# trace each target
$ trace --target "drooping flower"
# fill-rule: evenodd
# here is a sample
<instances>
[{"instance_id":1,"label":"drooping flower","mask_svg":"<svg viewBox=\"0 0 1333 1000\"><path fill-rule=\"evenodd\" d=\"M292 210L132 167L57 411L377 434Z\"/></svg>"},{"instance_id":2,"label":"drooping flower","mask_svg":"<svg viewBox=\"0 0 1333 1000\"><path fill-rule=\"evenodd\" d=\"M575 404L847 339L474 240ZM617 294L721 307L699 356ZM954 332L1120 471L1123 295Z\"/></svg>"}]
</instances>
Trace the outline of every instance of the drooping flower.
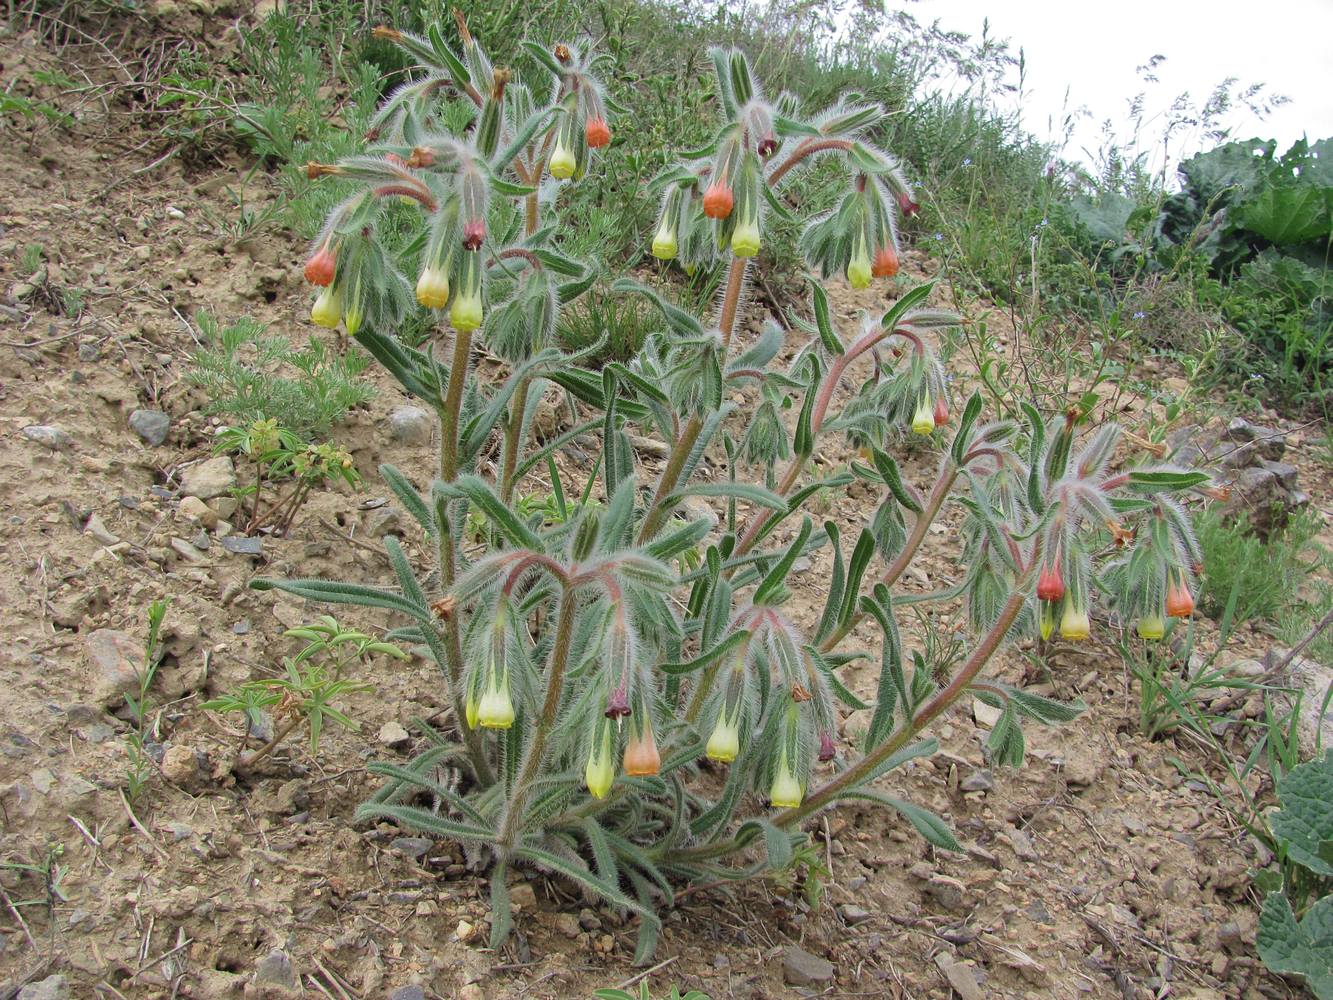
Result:
<instances>
[{"instance_id":1,"label":"drooping flower","mask_svg":"<svg viewBox=\"0 0 1333 1000\"><path fill-rule=\"evenodd\" d=\"M1060 624L1060 634L1062 638L1073 640L1080 640L1087 639L1090 634L1090 619L1086 607L1079 608L1074 601L1070 600L1065 602Z\"/></svg>"},{"instance_id":2,"label":"drooping flower","mask_svg":"<svg viewBox=\"0 0 1333 1000\"><path fill-rule=\"evenodd\" d=\"M1165 622L1160 614L1153 614L1140 617L1135 628L1139 637L1148 640L1159 640L1163 638L1165 631Z\"/></svg>"},{"instance_id":3,"label":"drooping flower","mask_svg":"<svg viewBox=\"0 0 1333 1000\"><path fill-rule=\"evenodd\" d=\"M461 286L455 296L449 314L450 322L457 331L466 332L474 330L481 326L483 318L480 265L476 259L477 253L467 253L463 266Z\"/></svg>"},{"instance_id":4,"label":"drooping flower","mask_svg":"<svg viewBox=\"0 0 1333 1000\"><path fill-rule=\"evenodd\" d=\"M474 218L466 223L463 228L463 245L466 250L471 251L479 250L484 242L486 230L485 221L479 218Z\"/></svg>"},{"instance_id":5,"label":"drooping flower","mask_svg":"<svg viewBox=\"0 0 1333 1000\"><path fill-rule=\"evenodd\" d=\"M853 289L864 289L870 287L872 276L872 270L871 261L863 238L858 238L855 251L849 261L846 270L846 276Z\"/></svg>"},{"instance_id":6,"label":"drooping flower","mask_svg":"<svg viewBox=\"0 0 1333 1000\"><path fill-rule=\"evenodd\" d=\"M585 783L590 793L598 799L605 798L614 781L615 767L613 756L614 727L606 719L598 719L595 725L595 729L585 770Z\"/></svg>"},{"instance_id":7,"label":"drooping flower","mask_svg":"<svg viewBox=\"0 0 1333 1000\"><path fill-rule=\"evenodd\" d=\"M678 252L678 242L674 224L668 216L664 215L662 219L652 244L652 252L654 256L662 260L672 260Z\"/></svg>"},{"instance_id":8,"label":"drooping flower","mask_svg":"<svg viewBox=\"0 0 1333 1000\"><path fill-rule=\"evenodd\" d=\"M730 214L734 205L734 198L730 185L722 177L710 184L703 197L703 208L705 216L715 219L726 219Z\"/></svg>"},{"instance_id":9,"label":"drooping flower","mask_svg":"<svg viewBox=\"0 0 1333 1000\"><path fill-rule=\"evenodd\" d=\"M740 705L738 701L733 712L729 717L725 703L720 712L715 726L709 738L706 749L706 755L709 759L726 763L734 762L739 752L739 731Z\"/></svg>"},{"instance_id":10,"label":"drooping flower","mask_svg":"<svg viewBox=\"0 0 1333 1000\"><path fill-rule=\"evenodd\" d=\"M364 312L362 296L362 281L359 274L354 282L352 294L345 304L343 319L344 325L349 336L355 336L364 319Z\"/></svg>"},{"instance_id":11,"label":"drooping flower","mask_svg":"<svg viewBox=\"0 0 1333 1000\"><path fill-rule=\"evenodd\" d=\"M919 400L913 416L911 428L915 433L925 436L930 435L936 427L929 395L924 393Z\"/></svg>"},{"instance_id":12,"label":"drooping flower","mask_svg":"<svg viewBox=\"0 0 1333 1000\"><path fill-rule=\"evenodd\" d=\"M1053 602L1043 600L1040 604L1038 621L1040 637L1044 641L1049 640L1054 632L1055 624L1055 606Z\"/></svg>"},{"instance_id":13,"label":"drooping flower","mask_svg":"<svg viewBox=\"0 0 1333 1000\"><path fill-rule=\"evenodd\" d=\"M593 149L600 149L611 141L611 130L606 123L606 119L599 115L594 118L589 118L587 124L583 128L583 137Z\"/></svg>"},{"instance_id":14,"label":"drooping flower","mask_svg":"<svg viewBox=\"0 0 1333 1000\"><path fill-rule=\"evenodd\" d=\"M746 258L756 256L760 248L760 231L758 225L757 216L751 216L738 225L732 235L731 248L734 254L738 257Z\"/></svg>"},{"instance_id":15,"label":"drooping flower","mask_svg":"<svg viewBox=\"0 0 1333 1000\"><path fill-rule=\"evenodd\" d=\"M450 289L447 271L443 267L428 265L421 272L415 291L417 301L422 306L433 309L442 309L448 299Z\"/></svg>"},{"instance_id":16,"label":"drooping flower","mask_svg":"<svg viewBox=\"0 0 1333 1000\"><path fill-rule=\"evenodd\" d=\"M1037 595L1040 600L1048 602L1057 602L1063 598L1065 591L1065 585L1061 575L1058 563L1054 562L1044 565L1039 574L1037 586Z\"/></svg>"},{"instance_id":17,"label":"drooping flower","mask_svg":"<svg viewBox=\"0 0 1333 1000\"><path fill-rule=\"evenodd\" d=\"M510 694L507 673L503 668L497 666L493 671L481 695L477 716L478 723L485 728L507 729L514 723L515 711Z\"/></svg>"},{"instance_id":18,"label":"drooping flower","mask_svg":"<svg viewBox=\"0 0 1333 1000\"><path fill-rule=\"evenodd\" d=\"M1193 597L1182 574L1179 574L1168 588L1166 596L1165 608L1167 616L1179 618L1186 618L1191 616L1195 606Z\"/></svg>"},{"instance_id":19,"label":"drooping flower","mask_svg":"<svg viewBox=\"0 0 1333 1000\"><path fill-rule=\"evenodd\" d=\"M550 160L549 170L553 177L563 180L573 177L577 167L577 160L574 152L566 141L565 129L561 128L557 134L556 144Z\"/></svg>"},{"instance_id":20,"label":"drooping flower","mask_svg":"<svg viewBox=\"0 0 1333 1000\"><path fill-rule=\"evenodd\" d=\"M804 791L800 782L790 764L784 742L774 774L769 797L771 805L776 808L794 808L799 806L803 799Z\"/></svg>"},{"instance_id":21,"label":"drooping flower","mask_svg":"<svg viewBox=\"0 0 1333 1000\"><path fill-rule=\"evenodd\" d=\"M336 257L330 242L326 242L310 257L305 266L304 273L305 279L315 285L325 287L331 284L334 278L336 269Z\"/></svg>"},{"instance_id":22,"label":"drooping flower","mask_svg":"<svg viewBox=\"0 0 1333 1000\"><path fill-rule=\"evenodd\" d=\"M890 245L886 244L878 248L875 254L871 270L874 277L881 278L895 276L899 269L899 262L895 249Z\"/></svg>"},{"instance_id":23,"label":"drooping flower","mask_svg":"<svg viewBox=\"0 0 1333 1000\"><path fill-rule=\"evenodd\" d=\"M947 401L941 395L935 402L933 413L933 418L935 426L939 428L947 425L949 416Z\"/></svg>"},{"instance_id":24,"label":"drooping flower","mask_svg":"<svg viewBox=\"0 0 1333 1000\"><path fill-rule=\"evenodd\" d=\"M820 745L818 756L819 762L827 762L833 760L836 755L836 747L831 733L827 731L821 731L819 735Z\"/></svg>"},{"instance_id":25,"label":"drooping flower","mask_svg":"<svg viewBox=\"0 0 1333 1000\"><path fill-rule=\"evenodd\" d=\"M897 199L900 209L904 216L910 217L918 213L920 209L920 205L913 200L909 194L899 192L897 195Z\"/></svg>"},{"instance_id":26,"label":"drooping flower","mask_svg":"<svg viewBox=\"0 0 1333 1000\"><path fill-rule=\"evenodd\" d=\"M623 763L626 774L632 776L652 776L658 774L661 763L660 756L650 724L645 719L641 730L636 734L632 734L626 746Z\"/></svg>"},{"instance_id":27,"label":"drooping flower","mask_svg":"<svg viewBox=\"0 0 1333 1000\"><path fill-rule=\"evenodd\" d=\"M342 314L342 297L341 290L336 286L330 285L325 287L316 300L311 311L311 318L316 324L329 329L337 328Z\"/></svg>"}]
</instances>

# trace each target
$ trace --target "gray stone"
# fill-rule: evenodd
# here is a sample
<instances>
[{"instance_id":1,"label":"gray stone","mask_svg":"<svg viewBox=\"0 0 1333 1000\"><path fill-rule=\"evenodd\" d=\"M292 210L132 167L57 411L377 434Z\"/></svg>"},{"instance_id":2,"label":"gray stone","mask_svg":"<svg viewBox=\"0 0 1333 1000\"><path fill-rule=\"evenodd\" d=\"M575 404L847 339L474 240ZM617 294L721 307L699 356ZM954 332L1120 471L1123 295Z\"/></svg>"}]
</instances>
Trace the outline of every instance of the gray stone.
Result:
<instances>
[{"instance_id":1,"label":"gray stone","mask_svg":"<svg viewBox=\"0 0 1333 1000\"><path fill-rule=\"evenodd\" d=\"M53 425L32 425L23 428L22 433L24 437L38 443L51 450L56 451L67 450L72 444L72 438L62 429Z\"/></svg>"},{"instance_id":2,"label":"gray stone","mask_svg":"<svg viewBox=\"0 0 1333 1000\"><path fill-rule=\"evenodd\" d=\"M102 545L109 546L117 544L121 539L110 531L98 513L94 512L88 519L84 526L84 532L90 535Z\"/></svg>"},{"instance_id":3,"label":"gray stone","mask_svg":"<svg viewBox=\"0 0 1333 1000\"><path fill-rule=\"evenodd\" d=\"M845 904L840 908L840 912L843 919L849 926L855 926L871 919L872 914L863 908L854 904Z\"/></svg>"},{"instance_id":4,"label":"gray stone","mask_svg":"<svg viewBox=\"0 0 1333 1000\"><path fill-rule=\"evenodd\" d=\"M415 406L400 406L391 412L388 419L389 431L391 439L401 443L414 445L427 443L431 440L434 423L429 412Z\"/></svg>"},{"instance_id":5,"label":"gray stone","mask_svg":"<svg viewBox=\"0 0 1333 1000\"><path fill-rule=\"evenodd\" d=\"M378 732L378 740L382 745L393 748L404 746L409 742L411 738L409 733L399 722L391 720L383 725Z\"/></svg>"},{"instance_id":6,"label":"gray stone","mask_svg":"<svg viewBox=\"0 0 1333 1000\"><path fill-rule=\"evenodd\" d=\"M389 1000L425 1000L425 994L423 989L420 985L410 984L394 989L390 995Z\"/></svg>"},{"instance_id":7,"label":"gray stone","mask_svg":"<svg viewBox=\"0 0 1333 1000\"><path fill-rule=\"evenodd\" d=\"M232 460L229 456L217 456L186 469L181 476L181 492L187 496L194 496L204 501L228 494L237 484L236 474Z\"/></svg>"},{"instance_id":8,"label":"gray stone","mask_svg":"<svg viewBox=\"0 0 1333 1000\"><path fill-rule=\"evenodd\" d=\"M378 539L390 534L401 534L401 514L394 506L386 505L370 510L363 515L363 530L369 537Z\"/></svg>"},{"instance_id":9,"label":"gray stone","mask_svg":"<svg viewBox=\"0 0 1333 1000\"><path fill-rule=\"evenodd\" d=\"M270 986L295 992L300 990L299 979L286 952L280 949L276 949L260 960L256 967L255 976L256 985Z\"/></svg>"},{"instance_id":10,"label":"gray stone","mask_svg":"<svg viewBox=\"0 0 1333 1000\"><path fill-rule=\"evenodd\" d=\"M1296 467L1287 463L1274 461L1262 460L1260 466L1274 475L1280 485L1289 491L1297 489L1298 471Z\"/></svg>"},{"instance_id":11,"label":"gray stone","mask_svg":"<svg viewBox=\"0 0 1333 1000\"><path fill-rule=\"evenodd\" d=\"M178 537L171 537L170 542L171 549L186 562L195 563L204 561L205 557L202 551L189 541Z\"/></svg>"},{"instance_id":12,"label":"gray stone","mask_svg":"<svg viewBox=\"0 0 1333 1000\"><path fill-rule=\"evenodd\" d=\"M430 849L433 843L430 839L418 837L397 837L391 843L392 848L400 853L412 858L419 858L425 855Z\"/></svg>"},{"instance_id":13,"label":"gray stone","mask_svg":"<svg viewBox=\"0 0 1333 1000\"><path fill-rule=\"evenodd\" d=\"M576 939L581 932L581 927L576 915L562 912L556 915L554 923L557 930L564 936L571 939Z\"/></svg>"},{"instance_id":14,"label":"gray stone","mask_svg":"<svg viewBox=\"0 0 1333 1000\"><path fill-rule=\"evenodd\" d=\"M126 693L139 690L139 671L145 659L145 649L136 639L124 632L108 629L97 629L85 636L85 646L92 668L94 689L92 698L102 707L115 708L123 702Z\"/></svg>"},{"instance_id":15,"label":"gray stone","mask_svg":"<svg viewBox=\"0 0 1333 1000\"><path fill-rule=\"evenodd\" d=\"M65 976L56 974L37 982L31 983L18 990L18 1000L69 1000L71 995L69 986Z\"/></svg>"},{"instance_id":16,"label":"gray stone","mask_svg":"<svg viewBox=\"0 0 1333 1000\"><path fill-rule=\"evenodd\" d=\"M812 954L795 945L789 945L784 949L783 958L784 979L788 985L814 987L830 984L835 980L836 974L833 964L827 960Z\"/></svg>"},{"instance_id":17,"label":"gray stone","mask_svg":"<svg viewBox=\"0 0 1333 1000\"><path fill-rule=\"evenodd\" d=\"M1240 470L1230 485L1230 495L1223 508L1223 513L1232 517L1246 516L1250 525L1258 536L1265 538L1285 525L1290 509L1290 496L1273 471L1264 467L1249 467Z\"/></svg>"},{"instance_id":18,"label":"gray stone","mask_svg":"<svg viewBox=\"0 0 1333 1000\"><path fill-rule=\"evenodd\" d=\"M150 409L136 409L130 414L128 421L130 428L143 440L149 445L155 447L165 443L171 424L170 418L162 411Z\"/></svg>"},{"instance_id":19,"label":"gray stone","mask_svg":"<svg viewBox=\"0 0 1333 1000\"><path fill-rule=\"evenodd\" d=\"M990 791L994 786L993 774L988 770L978 770L971 773L961 781L959 788L965 792L981 792Z\"/></svg>"},{"instance_id":20,"label":"gray stone","mask_svg":"<svg viewBox=\"0 0 1333 1000\"><path fill-rule=\"evenodd\" d=\"M223 549L234 554L242 554L256 556L262 555L262 540L258 537L252 537L228 535L218 539Z\"/></svg>"}]
</instances>

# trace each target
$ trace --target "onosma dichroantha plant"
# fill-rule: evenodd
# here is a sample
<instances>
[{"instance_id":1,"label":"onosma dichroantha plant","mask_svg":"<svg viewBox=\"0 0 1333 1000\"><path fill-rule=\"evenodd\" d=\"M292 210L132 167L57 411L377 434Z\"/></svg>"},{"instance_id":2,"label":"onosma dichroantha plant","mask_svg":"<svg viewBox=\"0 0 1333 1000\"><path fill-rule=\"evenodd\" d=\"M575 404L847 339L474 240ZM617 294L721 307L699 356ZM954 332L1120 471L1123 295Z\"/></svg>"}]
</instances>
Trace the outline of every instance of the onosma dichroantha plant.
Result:
<instances>
[{"instance_id":1,"label":"onosma dichroantha plant","mask_svg":"<svg viewBox=\"0 0 1333 1000\"><path fill-rule=\"evenodd\" d=\"M403 619L388 639L417 645L436 661L453 717L409 765L372 765L387 781L358 814L460 842L491 872L492 942L499 946L511 927L507 880L514 868L540 868L639 918L639 960L653 953L663 908L680 882L744 878L788 867L812 815L841 803L876 803L899 811L934 845L958 849L941 819L876 787L882 775L937 748L921 731L964 692L1001 707L989 751L1002 764L1023 760L1022 721L1068 722L1079 709L979 677L1002 642L1029 633L1086 638L1093 607L1113 605L1150 640L1189 612L1194 544L1183 510L1168 496L1202 486L1205 476L1172 468L1116 468L1117 430L1103 426L1083 440L1076 419L1027 407L1027 421L983 422L978 394L954 408L932 340L960 318L925 306L929 286L905 289L888 312L839 330L818 279L811 276L810 325L788 330L771 323L744 343L734 334L768 219L787 214L783 182L820 159L838 163L844 192L832 212L808 222L800 245L812 273L862 286L898 271L897 217L916 208L900 166L872 140L885 111L853 94L813 114L791 95L766 96L740 51L716 50L716 139L657 177L648 196L662 205L650 248L664 279L650 287L623 279L613 293L647 298L660 321L634 359L597 366L599 346L562 354L551 338L560 311L591 287L595 265L564 255L551 209L562 191L612 155L615 108L598 81L599 58L573 45L526 45L527 72L493 66L460 19L457 50L436 27L425 38L377 28L423 66L383 103L364 154L307 170L356 182L356 191L330 214L305 270L319 290L314 322L344 327L405 389L439 414L439 468L422 489L390 465L381 474L422 530L429 566L417 568L392 537L384 539L396 579L381 586L313 580L259 581L309 599L383 609ZM904 646L894 590L942 509L965 507L966 650L935 664ZM832 552L819 620L801 624L789 610L788 578L797 559L821 546ZM879 497L865 525L819 524L804 512L810 500L862 481ZM672 303L670 270L676 267L725 271L717 313L700 317ZM919 493L886 450L904 427L942 448L934 486ZM862 621L878 639L879 680L873 703L862 702L838 676L845 665L866 655L849 640ZM567 432L538 443L530 433L537 400L554 385L575 403L581 419ZM514 486L533 470L548 477L562 517L524 516ZM395 338L397 326L415 308L431 309L439 335L419 351ZM812 455L845 439L862 458L821 478L810 469ZM670 446L660 474L644 475L630 433L653 436ZM417 209L416 236L402 255L388 250L385 218L401 226L404 199ZM557 464L563 445L587 434L600 440L596 460L581 468ZM510 366L504 382L479 381L471 361L481 345ZM868 713L865 735L854 749L838 736L844 709ZM728 476L696 478L704 451L725 446ZM725 522L686 516L697 497L726 501ZM463 547L468 518L490 524L484 552ZM858 359L855 393L844 405L833 399ZM482 457L499 445L498 475L481 477ZM798 348L789 365L775 363L786 345ZM437 780L442 766L461 774L459 782ZM952 599L959 589L910 600ZM566 494L603 502L563 504Z\"/></svg>"}]
</instances>

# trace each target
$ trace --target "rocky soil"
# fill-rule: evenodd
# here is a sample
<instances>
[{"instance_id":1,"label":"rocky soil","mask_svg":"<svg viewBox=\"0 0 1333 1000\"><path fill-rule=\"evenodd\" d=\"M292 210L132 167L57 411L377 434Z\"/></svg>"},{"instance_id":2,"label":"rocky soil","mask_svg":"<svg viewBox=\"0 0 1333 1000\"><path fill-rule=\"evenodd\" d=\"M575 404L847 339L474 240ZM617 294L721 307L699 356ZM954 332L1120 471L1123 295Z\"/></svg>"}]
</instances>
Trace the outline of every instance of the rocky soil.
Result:
<instances>
[{"instance_id":1,"label":"rocky soil","mask_svg":"<svg viewBox=\"0 0 1333 1000\"><path fill-rule=\"evenodd\" d=\"M281 632L327 610L246 586L253 576L324 576L382 582L389 572L380 539L393 532L418 557L422 540L389 503L374 468L389 460L423 486L434 470L432 431L390 381L336 433L365 477L364 489L317 492L286 539L236 537L231 461L211 457L202 397L183 380L199 336L194 310L255 318L296 339L310 335L300 240L276 231L235 243L216 224L236 210L226 193L252 167L243 155L194 159L136 115L103 46L79 40L59 49L35 30L0 44L7 78L56 67L101 89L52 99L76 119L74 127L11 130L0 148L0 169L10 182L0 250L0 592L7 638L0 650L0 997L270 997L575 998L634 978L632 924L536 874L514 889L517 932L503 954L486 950L486 885L455 846L349 820L375 785L363 768L368 759L404 760L423 745L413 719L439 720L445 710L432 665L379 659L358 675L375 689L346 699L359 732L329 731L316 758L295 744L238 778L225 768L243 734L233 719L199 709L200 703L247 680L274 675L295 647ZM667 918L651 980L724 997L1282 997L1297 991L1265 973L1253 953L1256 914L1248 870L1267 862L1189 770L1212 767L1188 741L1148 742L1137 733L1137 693L1106 628L1093 644L1012 649L996 666L1005 679L1090 705L1080 724L1028 733L1030 764L1020 772L989 770L981 750L992 718L982 704L962 704L936 729L944 752L893 774L891 789L944 815L968 849L961 858L933 851L897 816L845 809L815 820L810 829L828 873L818 907L805 898L809 879L682 892ZM149 602L170 597L149 745L156 764L145 791L127 800L127 691L137 691ZM1282 462L1303 469L1300 488L1323 511L1331 500L1314 430L1270 422L1286 436ZM960 578L954 513L932 535L909 589L934 589ZM798 609L814 619L829 559L823 553L796 577ZM853 527L868 517L873 498L854 492L821 513ZM834 306L844 321L884 302L883 293L838 290ZM162 31L212 32L226 46L230 22L202 17L163 24ZM1271 651L1269 637L1245 633L1224 656L1240 662ZM928 482L936 458L919 450L904 465L917 484ZM64 873L56 887L17 865L44 865L49 857ZM853 690L873 691L873 666L846 671ZM44 248L38 273L21 273L26 247ZM345 621L375 631L388 620L357 612ZM846 748L866 722L862 712L845 720ZM575 447L560 459L573 472L591 460ZM663 464L648 448L638 456L647 477ZM1290 494L1287 471L1257 465ZM746 309L751 336L765 310L757 301ZM868 628L857 636L874 653L878 639ZM247 192L269 197L262 179Z\"/></svg>"}]
</instances>

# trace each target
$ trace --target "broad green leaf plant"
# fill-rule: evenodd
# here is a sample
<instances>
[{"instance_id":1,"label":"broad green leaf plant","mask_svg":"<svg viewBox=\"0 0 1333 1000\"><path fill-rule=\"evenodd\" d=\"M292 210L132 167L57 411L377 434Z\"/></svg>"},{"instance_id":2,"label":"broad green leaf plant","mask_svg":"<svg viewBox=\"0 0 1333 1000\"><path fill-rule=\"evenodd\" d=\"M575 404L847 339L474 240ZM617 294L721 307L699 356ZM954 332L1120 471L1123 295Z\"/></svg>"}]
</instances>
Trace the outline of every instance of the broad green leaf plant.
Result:
<instances>
[{"instance_id":1,"label":"broad green leaf plant","mask_svg":"<svg viewBox=\"0 0 1333 1000\"><path fill-rule=\"evenodd\" d=\"M1080 710L980 678L1002 643L1027 634L1086 638L1095 606L1113 604L1151 640L1187 613L1196 546L1175 494L1200 487L1206 477L1174 468L1120 469L1115 428L1098 428L1084 443L1074 414L985 423L979 394L955 407L932 339L961 320L927 305L930 285L905 289L890 309L846 330L836 324L820 279L841 273L856 287L898 271L898 217L917 208L903 170L871 137L886 111L854 94L813 114L792 94L765 95L740 51L714 50L716 137L654 180L662 211L650 244L661 281L617 283L614 294L642 297L661 319L634 359L595 367L599 346L563 354L551 339L560 311L592 286L595 266L562 253L559 227L542 222L561 192L616 152L598 55L571 45L528 45L525 71L493 66L459 18L457 47L435 26L423 37L377 28L423 66L383 103L365 154L306 169L361 184L329 217L305 270L320 291L312 319L349 333L410 393L439 415L439 467L424 488L387 464L380 472L423 531L432 565L417 568L392 536L384 540L395 578L382 586L315 580L258 581L311 600L381 609L402 619L388 641L419 645L438 665L453 717L412 763L371 765L387 781L356 815L460 842L490 866L492 945L503 943L512 925L507 885L514 868L540 868L639 918L638 960L650 957L676 885L751 877L789 867L814 814L845 802L893 808L936 846L959 849L940 818L877 787L877 778L937 748L923 730L969 691L1001 707L997 761L1022 760L1021 721L1066 722ZM782 188L790 176L824 160L839 166L844 194L830 213L809 221L801 245L812 273L808 327L768 326L744 343L737 326L770 218L792 214ZM906 598L893 591L948 505L964 509L967 577L958 589ZM961 595L972 636L966 656L937 665L912 652L897 624L903 606ZM818 622L804 626L788 607L795 561L822 546L833 561ZM866 526L815 523L805 506L860 481L879 496ZM717 313L699 317L670 301L673 268L725 271ZM935 482L923 494L904 477L888 449L908 429L942 446ZM848 643L863 621L879 632L880 678L873 703L860 701L839 673L866 654ZM537 399L555 385L583 414L572 429L538 444L531 433ZM547 474L561 517L528 514L514 489L534 469ZM395 257L380 234L406 201L419 210L415 243ZM418 351L394 335L412 308L431 309L439 340ZM641 469L630 431L667 442L670 454L655 479ZM821 478L809 460L842 439L862 458ZM592 468L561 467L564 444L588 434L601 440ZM839 737L842 709L868 712L868 731L855 749ZM477 378L473 361L481 345L510 366L499 384ZM722 524L685 514L699 496L727 504ZM726 448L727 477L698 479L703 454ZM484 552L462 546L469 517L490 527ZM498 442L498 476L484 477L482 457ZM446 762L464 776L446 788L433 775ZM743 390L757 400L748 414L730 401ZM789 365L776 363L786 345L798 347Z\"/></svg>"}]
</instances>

